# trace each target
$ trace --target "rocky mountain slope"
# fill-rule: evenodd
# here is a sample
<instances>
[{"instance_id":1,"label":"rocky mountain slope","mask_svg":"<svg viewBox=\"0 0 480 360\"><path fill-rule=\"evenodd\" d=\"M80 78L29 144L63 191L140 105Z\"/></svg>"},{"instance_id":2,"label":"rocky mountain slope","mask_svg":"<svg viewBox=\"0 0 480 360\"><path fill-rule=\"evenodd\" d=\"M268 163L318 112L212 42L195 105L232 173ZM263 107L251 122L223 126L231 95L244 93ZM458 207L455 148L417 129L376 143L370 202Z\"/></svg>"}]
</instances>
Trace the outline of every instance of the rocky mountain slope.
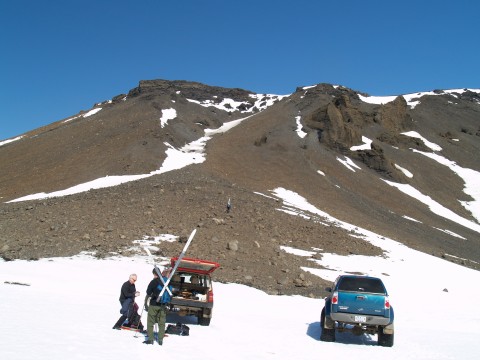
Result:
<instances>
[{"instance_id":1,"label":"rocky mountain slope","mask_svg":"<svg viewBox=\"0 0 480 360\"><path fill-rule=\"evenodd\" d=\"M400 97L378 105L367 95L344 87L325 84L301 88L287 96L256 94L245 90L220 88L192 82L154 80L140 82L138 87L69 118L24 134L21 139L0 145L0 255L6 260L72 255L89 250L102 257L113 253L132 254L132 241L164 234L179 235L179 241L162 243L158 256L177 255L190 231L195 227L199 229L189 255L217 261L223 265L216 274L216 280L246 283L272 293L292 293L321 295L324 281L302 270L300 266L313 266L309 259L283 252L281 245L306 250L316 248L328 253L381 256L383 251L340 227L324 222L320 216L300 217L278 210L283 204L272 192L275 188L285 188L301 195L317 208L337 218L403 243L413 248L474 268L480 268L480 236L476 228L478 221L462 203L474 200L465 191L465 181L450 167L431 157L438 156L477 174L480 170L480 93L472 90L442 91ZM161 169L169 149L178 149L205 136L205 131L243 118L238 125L209 139L204 152L205 161L116 186L61 197L9 202L31 194L53 192L104 177L147 174ZM425 204L400 191L393 184L409 185L475 226L468 227L436 213ZM225 211L228 198L233 204L230 212Z\"/></svg>"}]
</instances>

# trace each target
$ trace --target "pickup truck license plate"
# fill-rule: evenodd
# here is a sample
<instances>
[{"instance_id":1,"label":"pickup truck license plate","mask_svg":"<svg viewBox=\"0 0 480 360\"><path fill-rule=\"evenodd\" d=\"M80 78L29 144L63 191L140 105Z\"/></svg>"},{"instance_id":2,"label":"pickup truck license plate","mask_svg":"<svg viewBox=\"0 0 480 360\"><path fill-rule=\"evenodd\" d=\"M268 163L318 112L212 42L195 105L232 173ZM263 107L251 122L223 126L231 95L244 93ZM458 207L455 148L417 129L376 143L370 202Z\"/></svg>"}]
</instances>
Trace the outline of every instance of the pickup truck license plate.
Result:
<instances>
[{"instance_id":1,"label":"pickup truck license plate","mask_svg":"<svg viewBox=\"0 0 480 360\"><path fill-rule=\"evenodd\" d=\"M364 323L366 322L366 316L355 316L355 322Z\"/></svg>"}]
</instances>

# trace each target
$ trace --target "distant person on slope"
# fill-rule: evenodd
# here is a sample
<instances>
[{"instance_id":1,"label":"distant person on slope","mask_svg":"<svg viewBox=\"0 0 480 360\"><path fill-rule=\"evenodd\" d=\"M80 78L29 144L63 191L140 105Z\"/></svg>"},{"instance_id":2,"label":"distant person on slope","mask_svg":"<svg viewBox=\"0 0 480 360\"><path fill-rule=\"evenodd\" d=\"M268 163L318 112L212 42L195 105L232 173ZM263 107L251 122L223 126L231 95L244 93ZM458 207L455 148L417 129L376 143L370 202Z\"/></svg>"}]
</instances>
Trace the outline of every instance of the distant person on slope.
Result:
<instances>
[{"instance_id":1,"label":"distant person on slope","mask_svg":"<svg viewBox=\"0 0 480 360\"><path fill-rule=\"evenodd\" d=\"M167 305L170 301L171 298L169 292L165 290L159 302L157 300L163 288L163 284L159 277L155 268L152 270L153 278L147 287L145 303L145 308L148 312L147 323L147 329L148 339L143 343L148 344L154 344L154 335L153 328L155 323L158 323L158 341L159 345L163 345L163 338L165 334L165 325L166 321ZM168 271L164 271L162 275L164 282L166 282L168 278ZM150 299L149 306L147 303L149 297ZM171 291L171 286L168 287Z\"/></svg>"},{"instance_id":2,"label":"distant person on slope","mask_svg":"<svg viewBox=\"0 0 480 360\"><path fill-rule=\"evenodd\" d=\"M127 281L122 285L119 299L121 306L121 311L120 309L121 316L118 320L113 327L113 329L120 330L123 323L128 318L129 312L133 308L134 298L140 295L139 291L136 291L135 283L137 280L137 274L131 274L128 281Z\"/></svg>"}]
</instances>

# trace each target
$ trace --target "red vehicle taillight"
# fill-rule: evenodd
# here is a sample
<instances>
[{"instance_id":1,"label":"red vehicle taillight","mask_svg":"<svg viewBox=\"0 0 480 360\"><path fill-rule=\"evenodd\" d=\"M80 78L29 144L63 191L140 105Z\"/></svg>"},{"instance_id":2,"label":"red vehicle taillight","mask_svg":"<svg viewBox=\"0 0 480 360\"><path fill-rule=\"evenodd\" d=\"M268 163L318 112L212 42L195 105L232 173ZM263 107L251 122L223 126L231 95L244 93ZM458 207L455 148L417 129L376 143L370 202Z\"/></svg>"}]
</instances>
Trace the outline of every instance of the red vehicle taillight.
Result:
<instances>
[{"instance_id":1,"label":"red vehicle taillight","mask_svg":"<svg viewBox=\"0 0 480 360\"><path fill-rule=\"evenodd\" d=\"M334 304L338 304L338 292L334 292L332 296L332 298L331 303Z\"/></svg>"},{"instance_id":2,"label":"red vehicle taillight","mask_svg":"<svg viewBox=\"0 0 480 360\"><path fill-rule=\"evenodd\" d=\"M390 303L388 297L385 297L385 309L390 309Z\"/></svg>"},{"instance_id":3,"label":"red vehicle taillight","mask_svg":"<svg viewBox=\"0 0 480 360\"><path fill-rule=\"evenodd\" d=\"M213 291L209 291L207 295L207 302L212 303L213 303Z\"/></svg>"}]
</instances>

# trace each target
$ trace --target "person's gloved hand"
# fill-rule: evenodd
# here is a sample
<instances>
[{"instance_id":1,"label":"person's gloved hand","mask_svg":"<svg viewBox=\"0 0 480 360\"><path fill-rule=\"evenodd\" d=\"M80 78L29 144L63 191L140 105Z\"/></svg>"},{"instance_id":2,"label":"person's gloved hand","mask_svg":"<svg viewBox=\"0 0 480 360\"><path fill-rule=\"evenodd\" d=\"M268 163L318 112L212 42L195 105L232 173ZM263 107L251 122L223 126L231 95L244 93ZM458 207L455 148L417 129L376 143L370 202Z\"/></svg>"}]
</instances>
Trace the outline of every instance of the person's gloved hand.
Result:
<instances>
[{"instance_id":1,"label":"person's gloved hand","mask_svg":"<svg viewBox=\"0 0 480 360\"><path fill-rule=\"evenodd\" d=\"M148 304L150 300L150 296L148 294L145 296L144 303L144 307L145 311L149 312L148 311Z\"/></svg>"},{"instance_id":2,"label":"person's gloved hand","mask_svg":"<svg viewBox=\"0 0 480 360\"><path fill-rule=\"evenodd\" d=\"M140 292L138 291L135 292L135 297L138 297L140 294Z\"/></svg>"}]
</instances>

